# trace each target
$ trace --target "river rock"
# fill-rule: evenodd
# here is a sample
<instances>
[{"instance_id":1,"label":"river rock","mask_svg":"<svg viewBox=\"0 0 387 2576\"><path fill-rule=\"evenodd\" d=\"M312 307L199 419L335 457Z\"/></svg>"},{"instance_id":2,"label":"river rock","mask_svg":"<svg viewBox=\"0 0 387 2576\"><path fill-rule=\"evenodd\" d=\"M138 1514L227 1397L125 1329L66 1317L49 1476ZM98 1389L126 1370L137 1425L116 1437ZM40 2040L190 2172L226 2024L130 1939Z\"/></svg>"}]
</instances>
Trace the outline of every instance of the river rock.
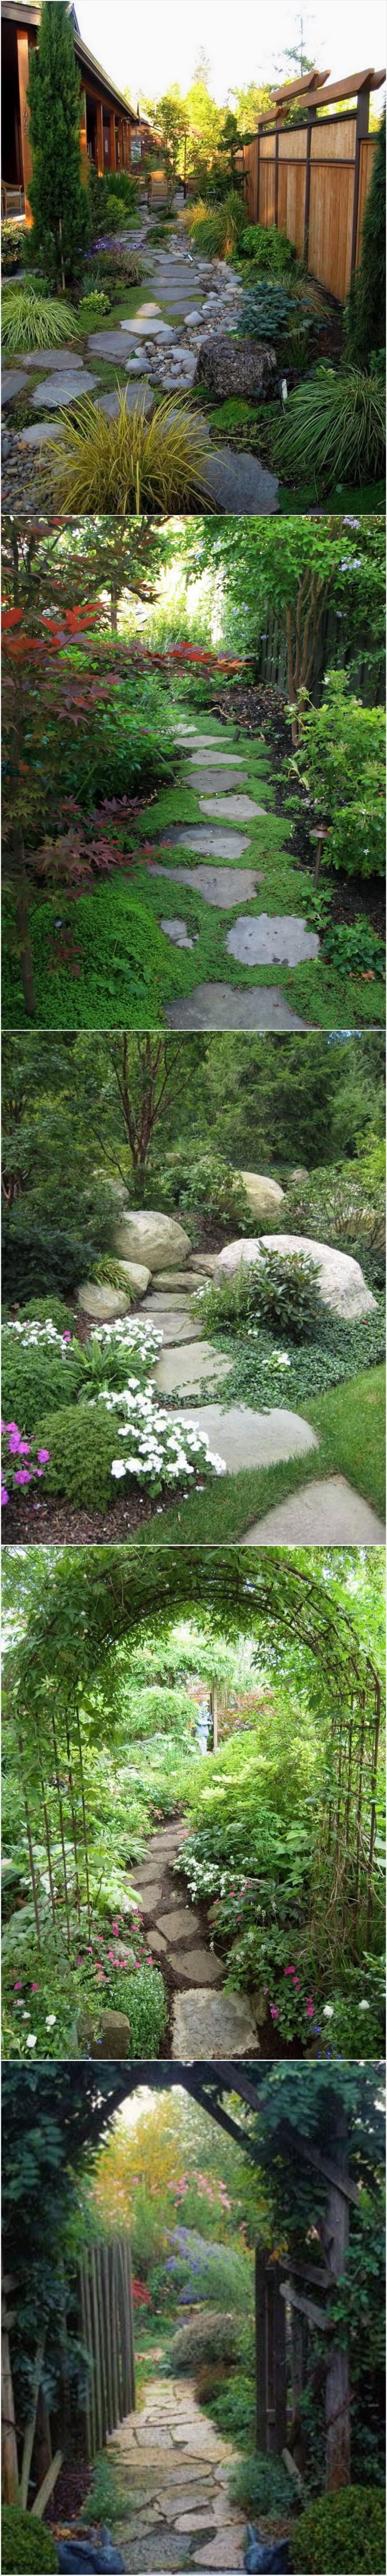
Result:
<instances>
[{"instance_id":1,"label":"river rock","mask_svg":"<svg viewBox=\"0 0 387 2576\"><path fill-rule=\"evenodd\" d=\"M188 1259L191 1249L190 1240L185 1231L176 1220L161 1212L129 1210L124 1211L114 1238L114 1250L125 1259L146 1264L150 1271L181 1268Z\"/></svg>"},{"instance_id":2,"label":"river rock","mask_svg":"<svg viewBox=\"0 0 387 2576\"><path fill-rule=\"evenodd\" d=\"M230 335L214 334L202 340L198 356L195 382L204 383L209 393L217 400L237 395L246 399L261 399L277 374L277 360L273 349L247 338L234 338Z\"/></svg>"}]
</instances>

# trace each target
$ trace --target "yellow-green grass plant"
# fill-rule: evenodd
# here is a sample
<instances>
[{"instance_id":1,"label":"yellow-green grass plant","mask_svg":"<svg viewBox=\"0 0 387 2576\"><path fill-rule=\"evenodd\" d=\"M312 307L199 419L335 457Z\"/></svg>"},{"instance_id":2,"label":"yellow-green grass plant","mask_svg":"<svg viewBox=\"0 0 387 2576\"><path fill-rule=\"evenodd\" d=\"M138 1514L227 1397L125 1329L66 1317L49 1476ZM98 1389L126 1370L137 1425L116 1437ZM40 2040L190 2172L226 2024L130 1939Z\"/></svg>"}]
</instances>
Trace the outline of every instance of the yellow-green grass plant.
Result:
<instances>
[{"instance_id":1,"label":"yellow-green grass plant","mask_svg":"<svg viewBox=\"0 0 387 2576\"><path fill-rule=\"evenodd\" d=\"M18 285L14 284L3 290L1 335L3 351L8 354L36 349L54 349L75 336L77 325L74 311L68 302L39 294L31 283Z\"/></svg>"},{"instance_id":2,"label":"yellow-green grass plant","mask_svg":"<svg viewBox=\"0 0 387 2576\"><path fill-rule=\"evenodd\" d=\"M297 480L314 475L317 484L329 484L330 488L340 479L355 485L382 477L385 463L385 388L380 375L367 376L354 368L346 367L336 373L332 368L321 366L314 379L300 384L293 391L271 431L271 454L283 473Z\"/></svg>"},{"instance_id":3,"label":"yellow-green grass plant","mask_svg":"<svg viewBox=\"0 0 387 2576\"><path fill-rule=\"evenodd\" d=\"M59 415L60 435L49 455L50 486L57 506L69 515L161 511L165 513L205 507L212 510L213 503L206 476L207 441L198 418L183 401L162 400L150 420L145 415L140 398L132 414L126 407L126 390L117 385L119 408L116 420L108 419L88 396L81 399L72 413L64 411Z\"/></svg>"}]
</instances>

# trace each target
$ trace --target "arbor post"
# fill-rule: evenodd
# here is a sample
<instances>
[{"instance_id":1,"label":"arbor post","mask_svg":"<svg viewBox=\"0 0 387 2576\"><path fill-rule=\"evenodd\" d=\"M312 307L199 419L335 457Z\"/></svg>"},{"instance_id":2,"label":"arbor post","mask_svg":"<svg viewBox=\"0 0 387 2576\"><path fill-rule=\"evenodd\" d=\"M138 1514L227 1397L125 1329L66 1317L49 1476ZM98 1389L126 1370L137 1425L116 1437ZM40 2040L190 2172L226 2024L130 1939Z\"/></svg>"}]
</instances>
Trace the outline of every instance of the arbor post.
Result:
<instances>
[{"instance_id":1,"label":"arbor post","mask_svg":"<svg viewBox=\"0 0 387 2576\"><path fill-rule=\"evenodd\" d=\"M255 2255L255 2340L256 2362L256 2448L275 2457L281 2455L286 2442L286 2324L285 2305L280 2293L281 2267L277 2262L269 2263L266 2255L258 2245Z\"/></svg>"}]
</instances>

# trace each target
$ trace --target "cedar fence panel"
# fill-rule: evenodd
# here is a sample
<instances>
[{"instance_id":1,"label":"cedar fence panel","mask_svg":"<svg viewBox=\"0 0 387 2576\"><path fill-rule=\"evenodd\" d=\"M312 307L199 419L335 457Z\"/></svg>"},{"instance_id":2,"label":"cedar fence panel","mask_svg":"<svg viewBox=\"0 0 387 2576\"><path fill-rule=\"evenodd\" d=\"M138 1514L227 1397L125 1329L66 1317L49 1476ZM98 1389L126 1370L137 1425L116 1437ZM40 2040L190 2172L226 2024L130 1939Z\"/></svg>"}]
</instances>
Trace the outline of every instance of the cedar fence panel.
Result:
<instances>
[{"instance_id":1,"label":"cedar fence panel","mask_svg":"<svg viewBox=\"0 0 387 2576\"><path fill-rule=\"evenodd\" d=\"M246 148L245 163L247 179L246 199L249 220L286 231L313 277L342 304L346 300L353 271L360 258L362 220L372 172L378 133L361 134L361 118L355 108L342 115L334 114L318 121L311 108L307 119L295 127L277 126L258 134Z\"/></svg>"},{"instance_id":2,"label":"cedar fence panel","mask_svg":"<svg viewBox=\"0 0 387 2576\"><path fill-rule=\"evenodd\" d=\"M130 2250L127 2238L119 2237L108 2243L96 2243L88 2249L79 2267L78 2284L80 2331L91 2364L85 2402L85 2430L87 2455L90 2460L103 2448L107 2437L135 2406L135 2386L133 2306Z\"/></svg>"}]
</instances>

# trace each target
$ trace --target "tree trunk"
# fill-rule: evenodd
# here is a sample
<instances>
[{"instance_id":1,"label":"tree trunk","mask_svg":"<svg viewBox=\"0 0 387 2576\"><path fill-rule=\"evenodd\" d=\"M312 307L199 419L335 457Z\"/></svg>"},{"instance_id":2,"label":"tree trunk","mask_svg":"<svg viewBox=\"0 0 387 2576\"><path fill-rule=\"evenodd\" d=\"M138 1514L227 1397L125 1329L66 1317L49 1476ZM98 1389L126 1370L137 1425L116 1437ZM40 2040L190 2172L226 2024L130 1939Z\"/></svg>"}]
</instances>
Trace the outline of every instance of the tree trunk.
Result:
<instances>
[{"instance_id":1,"label":"tree trunk","mask_svg":"<svg viewBox=\"0 0 387 2576\"><path fill-rule=\"evenodd\" d=\"M15 888L15 908L16 926L20 951L20 967L23 995L27 1014L30 1018L35 1016L36 1006L29 923L29 893L25 865L24 841L20 831L15 835L13 872Z\"/></svg>"},{"instance_id":2,"label":"tree trunk","mask_svg":"<svg viewBox=\"0 0 387 2576\"><path fill-rule=\"evenodd\" d=\"M328 2361L325 2404L326 2420L326 2484L328 2489L336 2490L350 2482L350 2404L349 2351L348 2342L341 2346L333 2342ZM326 2205L326 2225L331 2237L330 2261L332 2272L337 2279L346 2267L349 2243L349 2202L337 2186L331 2182ZM335 2120L335 2163L346 2179L348 2168L348 2130L345 2112L337 2096Z\"/></svg>"},{"instance_id":3,"label":"tree trunk","mask_svg":"<svg viewBox=\"0 0 387 2576\"><path fill-rule=\"evenodd\" d=\"M4 2504L14 2504L18 2499L18 2461L16 2435L14 2399L6 2302L7 2292L11 2285L7 2275L2 2279L2 2354L1 2371L2 2393L2 2495Z\"/></svg>"},{"instance_id":4,"label":"tree trunk","mask_svg":"<svg viewBox=\"0 0 387 2576\"><path fill-rule=\"evenodd\" d=\"M215 1753L218 1748L218 1692L216 1679L211 1683L210 1699L213 1739L213 1752Z\"/></svg>"}]
</instances>

